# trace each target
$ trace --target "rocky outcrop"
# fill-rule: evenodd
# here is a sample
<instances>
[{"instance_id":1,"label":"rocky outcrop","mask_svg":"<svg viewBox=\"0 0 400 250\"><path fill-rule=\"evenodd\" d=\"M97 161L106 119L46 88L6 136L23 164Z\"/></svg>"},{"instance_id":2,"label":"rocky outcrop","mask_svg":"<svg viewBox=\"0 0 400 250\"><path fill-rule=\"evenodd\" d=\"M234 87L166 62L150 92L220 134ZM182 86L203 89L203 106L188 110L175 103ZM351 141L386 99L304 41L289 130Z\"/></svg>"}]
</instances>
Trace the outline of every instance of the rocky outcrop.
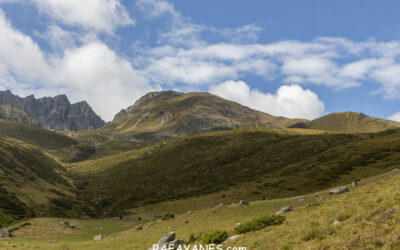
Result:
<instances>
[{"instance_id":1,"label":"rocky outcrop","mask_svg":"<svg viewBox=\"0 0 400 250\"><path fill-rule=\"evenodd\" d=\"M279 210L281 211L276 212L276 215L279 215L290 212L292 211L292 207L290 206L285 206L287 207L283 207Z\"/></svg>"},{"instance_id":2,"label":"rocky outcrop","mask_svg":"<svg viewBox=\"0 0 400 250\"><path fill-rule=\"evenodd\" d=\"M27 114L23 111L9 106L4 105L0 105L0 119L8 120L11 121L25 124L33 126L40 126L39 122Z\"/></svg>"},{"instance_id":3,"label":"rocky outcrop","mask_svg":"<svg viewBox=\"0 0 400 250\"><path fill-rule=\"evenodd\" d=\"M341 194L349 191L347 187L338 187L340 188L336 188L329 191L329 194L332 195Z\"/></svg>"},{"instance_id":4,"label":"rocky outcrop","mask_svg":"<svg viewBox=\"0 0 400 250\"><path fill-rule=\"evenodd\" d=\"M73 131L95 129L102 127L105 123L92 109L85 101L71 104L65 95L60 95L52 98L48 97L37 99L32 95L23 98L13 94L9 91L0 91L0 105L4 105L21 110L33 118L43 127L49 129L60 131L69 130Z\"/></svg>"}]
</instances>

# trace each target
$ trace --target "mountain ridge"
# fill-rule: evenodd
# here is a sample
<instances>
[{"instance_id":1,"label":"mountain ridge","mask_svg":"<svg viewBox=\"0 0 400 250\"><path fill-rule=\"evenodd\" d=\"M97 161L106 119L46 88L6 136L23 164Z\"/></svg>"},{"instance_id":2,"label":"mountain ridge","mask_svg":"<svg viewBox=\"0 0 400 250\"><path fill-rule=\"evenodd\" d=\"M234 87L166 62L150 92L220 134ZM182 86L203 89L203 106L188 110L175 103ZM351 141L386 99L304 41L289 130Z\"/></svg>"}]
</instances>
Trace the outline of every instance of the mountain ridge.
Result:
<instances>
[{"instance_id":1,"label":"mountain ridge","mask_svg":"<svg viewBox=\"0 0 400 250\"><path fill-rule=\"evenodd\" d=\"M53 130L61 131L66 130L70 130L74 131L81 130L96 129L102 127L105 123L92 109L86 101L83 101L71 104L66 95L60 95L53 97L45 97L37 99L32 95L25 97L19 97L8 90L6 91L0 91L0 105L3 105L18 109L24 112L36 120L42 127Z\"/></svg>"},{"instance_id":2,"label":"mountain ridge","mask_svg":"<svg viewBox=\"0 0 400 250\"><path fill-rule=\"evenodd\" d=\"M330 131L352 133L369 133L378 132L389 129L394 128L400 128L400 123L394 121L377 118L366 115L362 113L356 112L349 112L342 112L332 113L322 117L316 119L311 121L306 121L294 124L288 127L291 128L298 128L313 129Z\"/></svg>"},{"instance_id":3,"label":"mountain ridge","mask_svg":"<svg viewBox=\"0 0 400 250\"><path fill-rule=\"evenodd\" d=\"M155 138L168 138L178 135L188 135L221 130L230 130L243 127L255 127L284 128L294 123L304 121L301 119L292 119L281 117L277 117L255 110L232 101L226 100L218 96L203 92L194 92L184 93L173 91L161 91L157 92L150 92L139 99L131 106L126 109L121 110L115 117L113 121L105 126L102 130L111 133L141 136L147 136Z\"/></svg>"}]
</instances>

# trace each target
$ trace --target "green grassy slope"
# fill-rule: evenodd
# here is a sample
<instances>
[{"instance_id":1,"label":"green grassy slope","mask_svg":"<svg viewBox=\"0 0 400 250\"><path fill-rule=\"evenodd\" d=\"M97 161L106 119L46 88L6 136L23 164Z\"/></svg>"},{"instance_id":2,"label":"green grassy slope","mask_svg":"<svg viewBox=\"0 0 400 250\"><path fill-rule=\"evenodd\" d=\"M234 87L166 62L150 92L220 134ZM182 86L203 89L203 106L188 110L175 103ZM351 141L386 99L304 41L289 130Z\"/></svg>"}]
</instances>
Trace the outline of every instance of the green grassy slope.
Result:
<instances>
[{"instance_id":1,"label":"green grassy slope","mask_svg":"<svg viewBox=\"0 0 400 250\"><path fill-rule=\"evenodd\" d=\"M116 155L75 165L71 170L84 176L79 186L87 197L94 199L110 214L116 214L125 209L140 205L169 200L205 195L245 184L249 186L248 193L240 195L247 198L266 196L268 198L288 197L315 191L335 185L348 182L355 178L363 178L384 172L400 162L400 130L390 130L375 134L312 134L306 135L290 130L239 129L232 131L217 132L164 142L139 150Z\"/></svg>"},{"instance_id":2,"label":"green grassy slope","mask_svg":"<svg viewBox=\"0 0 400 250\"><path fill-rule=\"evenodd\" d=\"M0 239L0 243L4 247L23 249L30 249L34 248L49 249L147 249L165 234L171 231L176 232L177 237L188 240L192 234L197 239L190 244L200 244L203 236L217 230L226 230L229 236L235 235L234 229L238 223L242 223L262 216L274 214L280 207L290 205L294 208L292 212L285 214L286 220L282 225L268 227L255 232L246 233L228 244L224 244L224 249L230 246L243 246L253 250L276 249L398 249L400 244L399 236L400 232L399 191L400 176L393 173L388 173L376 178L362 180L359 187L343 195L328 196L328 190L299 197L251 202L249 206L227 205L219 209L210 208L199 210L194 210L192 214L176 213L175 218L166 221L158 220L154 222L147 219L138 221L136 216L131 216L127 219L83 220L72 220L73 225L77 225L77 229L67 229L59 226L60 219L50 219L46 218L32 220L30 225L22 228L14 233L15 237L7 239ZM97 234L102 234L106 236L104 240L98 241L91 240ZM172 205L177 209L181 206L183 201L174 201ZM134 228L138 224L143 224L144 229L139 231ZM163 211L167 204L158 204L158 210ZM56 244L50 244L47 240L57 240ZM196 206L196 200L191 200L192 207ZM339 220L339 224L334 225L335 220Z\"/></svg>"},{"instance_id":3,"label":"green grassy slope","mask_svg":"<svg viewBox=\"0 0 400 250\"><path fill-rule=\"evenodd\" d=\"M48 150L55 150L67 147L73 145L78 143L70 138L64 135L48 130L38 127L31 126L20 123L9 121L4 120L0 120L0 137L7 137L19 140L32 145Z\"/></svg>"},{"instance_id":4,"label":"green grassy slope","mask_svg":"<svg viewBox=\"0 0 400 250\"><path fill-rule=\"evenodd\" d=\"M23 111L18 109L3 105L0 105L0 119L2 119L21 123L34 126L38 126L39 124L40 123Z\"/></svg>"},{"instance_id":5,"label":"green grassy slope","mask_svg":"<svg viewBox=\"0 0 400 250\"><path fill-rule=\"evenodd\" d=\"M75 188L71 184L69 179L64 177L69 176L63 167L37 149L30 146L22 146L20 142L9 139L0 138L0 224L8 223L25 217L36 216L81 216L90 213L90 209L81 211L84 203L76 200Z\"/></svg>"},{"instance_id":6,"label":"green grassy slope","mask_svg":"<svg viewBox=\"0 0 400 250\"><path fill-rule=\"evenodd\" d=\"M340 113L333 113L323 117L314 120L309 122L305 122L297 123L290 126L296 128L308 128L313 129L333 131L355 133L360 133L377 132L393 128L400 128L400 123L396 122L367 116L361 113L347 112Z\"/></svg>"}]
</instances>

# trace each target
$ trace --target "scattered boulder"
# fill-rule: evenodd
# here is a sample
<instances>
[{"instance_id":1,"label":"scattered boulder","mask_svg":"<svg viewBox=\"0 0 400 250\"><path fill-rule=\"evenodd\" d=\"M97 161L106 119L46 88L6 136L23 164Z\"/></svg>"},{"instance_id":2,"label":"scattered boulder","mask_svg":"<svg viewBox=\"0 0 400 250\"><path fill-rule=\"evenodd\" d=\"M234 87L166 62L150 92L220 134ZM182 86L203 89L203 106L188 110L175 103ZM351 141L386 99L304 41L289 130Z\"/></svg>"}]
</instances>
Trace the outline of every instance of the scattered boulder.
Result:
<instances>
[{"instance_id":1,"label":"scattered boulder","mask_svg":"<svg viewBox=\"0 0 400 250\"><path fill-rule=\"evenodd\" d=\"M104 239L104 235L96 235L93 239L93 240L98 241Z\"/></svg>"},{"instance_id":2,"label":"scattered boulder","mask_svg":"<svg viewBox=\"0 0 400 250\"><path fill-rule=\"evenodd\" d=\"M242 200L238 203L241 205L250 205L248 201L244 200Z\"/></svg>"},{"instance_id":3,"label":"scattered boulder","mask_svg":"<svg viewBox=\"0 0 400 250\"><path fill-rule=\"evenodd\" d=\"M243 223L237 223L236 226L239 226Z\"/></svg>"},{"instance_id":4,"label":"scattered boulder","mask_svg":"<svg viewBox=\"0 0 400 250\"><path fill-rule=\"evenodd\" d=\"M358 182L359 184L360 179L356 179L358 180L354 180L352 183L352 187L354 188L358 187Z\"/></svg>"},{"instance_id":5,"label":"scattered boulder","mask_svg":"<svg viewBox=\"0 0 400 250\"><path fill-rule=\"evenodd\" d=\"M49 240L48 243L57 243L57 241L53 240Z\"/></svg>"},{"instance_id":6,"label":"scattered boulder","mask_svg":"<svg viewBox=\"0 0 400 250\"><path fill-rule=\"evenodd\" d=\"M161 248L165 248L169 249L171 247L175 247L179 245L185 244L184 240L180 239L175 239L176 235L175 232L171 232L161 238L160 239L157 243L157 245Z\"/></svg>"},{"instance_id":7,"label":"scattered boulder","mask_svg":"<svg viewBox=\"0 0 400 250\"><path fill-rule=\"evenodd\" d=\"M187 214L192 214L193 212L192 211L188 211Z\"/></svg>"},{"instance_id":8,"label":"scattered boulder","mask_svg":"<svg viewBox=\"0 0 400 250\"><path fill-rule=\"evenodd\" d=\"M215 207L217 208L222 208L224 206L223 203L221 203L217 206Z\"/></svg>"},{"instance_id":9,"label":"scattered boulder","mask_svg":"<svg viewBox=\"0 0 400 250\"><path fill-rule=\"evenodd\" d=\"M392 170L392 172L396 172L400 169L396 168Z\"/></svg>"},{"instance_id":10,"label":"scattered boulder","mask_svg":"<svg viewBox=\"0 0 400 250\"><path fill-rule=\"evenodd\" d=\"M138 225L137 227L136 225L136 230L142 230L143 229L142 225Z\"/></svg>"},{"instance_id":11,"label":"scattered boulder","mask_svg":"<svg viewBox=\"0 0 400 250\"><path fill-rule=\"evenodd\" d=\"M70 227L71 226L69 222L67 221L62 221L60 224L65 227Z\"/></svg>"},{"instance_id":12,"label":"scattered boulder","mask_svg":"<svg viewBox=\"0 0 400 250\"><path fill-rule=\"evenodd\" d=\"M235 235L228 238L228 239L223 242L223 244L225 244L235 240L240 237L242 236L240 235Z\"/></svg>"},{"instance_id":13,"label":"scattered boulder","mask_svg":"<svg viewBox=\"0 0 400 250\"><path fill-rule=\"evenodd\" d=\"M329 191L329 194L332 195L341 194L349 191L347 187L338 187L340 188L336 188Z\"/></svg>"},{"instance_id":14,"label":"scattered boulder","mask_svg":"<svg viewBox=\"0 0 400 250\"><path fill-rule=\"evenodd\" d=\"M276 212L276 215L280 215L284 213L287 213L293 210L291 206L284 206L286 207L283 207L279 210L281 211Z\"/></svg>"},{"instance_id":15,"label":"scattered boulder","mask_svg":"<svg viewBox=\"0 0 400 250\"><path fill-rule=\"evenodd\" d=\"M4 229L0 229L0 237L11 237L11 234L8 230Z\"/></svg>"}]
</instances>

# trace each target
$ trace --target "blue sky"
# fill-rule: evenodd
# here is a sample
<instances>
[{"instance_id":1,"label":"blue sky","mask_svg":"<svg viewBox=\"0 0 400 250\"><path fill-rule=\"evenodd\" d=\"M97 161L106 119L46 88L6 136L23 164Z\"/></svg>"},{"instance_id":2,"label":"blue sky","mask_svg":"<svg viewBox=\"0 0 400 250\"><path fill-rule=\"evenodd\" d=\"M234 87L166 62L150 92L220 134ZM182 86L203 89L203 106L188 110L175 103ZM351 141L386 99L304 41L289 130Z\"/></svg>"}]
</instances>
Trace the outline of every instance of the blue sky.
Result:
<instances>
[{"instance_id":1,"label":"blue sky","mask_svg":"<svg viewBox=\"0 0 400 250\"><path fill-rule=\"evenodd\" d=\"M372 116L400 120L400 22L398 18L400 1L342 0L331 1L311 0L279 0L274 1L256 0L243 1L235 0L172 1L158 0L0 0L0 89L9 89L22 96L33 94L38 97L65 94L74 102L85 100L106 120L111 120L114 114L130 105L146 92L169 89L184 91L207 91L271 114L289 117L313 119L331 112L350 111L362 112Z\"/></svg>"}]
</instances>

